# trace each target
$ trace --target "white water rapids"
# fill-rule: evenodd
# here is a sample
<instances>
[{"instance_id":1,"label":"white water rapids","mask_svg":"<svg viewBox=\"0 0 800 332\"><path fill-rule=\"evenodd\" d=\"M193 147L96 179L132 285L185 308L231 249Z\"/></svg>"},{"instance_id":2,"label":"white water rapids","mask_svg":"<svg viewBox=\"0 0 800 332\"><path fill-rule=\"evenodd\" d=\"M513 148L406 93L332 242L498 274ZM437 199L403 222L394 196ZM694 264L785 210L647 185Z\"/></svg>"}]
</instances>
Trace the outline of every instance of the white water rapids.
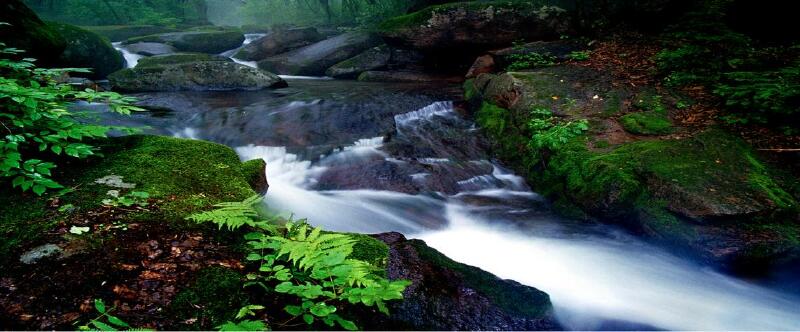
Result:
<instances>
[{"instance_id":1,"label":"white water rapids","mask_svg":"<svg viewBox=\"0 0 800 332\"><path fill-rule=\"evenodd\" d=\"M335 230L367 233L399 231L410 237L422 239L454 260L482 268L503 278L512 279L547 292L555 305L557 315L566 328L591 329L606 321L629 322L662 329L695 330L800 330L800 310L797 300L758 286L713 272L682 260L621 233L611 236L587 232L580 234L562 231L556 218L531 215L526 223L534 226L524 231L499 218L488 218L484 212L492 207L470 205L460 198L465 195L499 199L515 197L539 201L538 195L520 188L521 179L495 166L495 172L481 176L489 187L455 195L412 195L395 192L367 190L314 191L309 189L326 169L327 165L379 158L403 162L389 157L381 149L381 138L361 140L314 163L302 160L282 147L246 146L236 149L243 160L261 158L266 161L270 187L266 202L274 209L293 212L296 217L307 218L313 223ZM421 121L436 121L442 116L456 116L452 110L446 110L451 104L442 103L429 106L418 111L396 116L398 131ZM445 219L445 227L427 226L418 219L432 215ZM506 213L527 215L525 209ZM414 173L415 181L426 177Z\"/></svg>"}]
</instances>

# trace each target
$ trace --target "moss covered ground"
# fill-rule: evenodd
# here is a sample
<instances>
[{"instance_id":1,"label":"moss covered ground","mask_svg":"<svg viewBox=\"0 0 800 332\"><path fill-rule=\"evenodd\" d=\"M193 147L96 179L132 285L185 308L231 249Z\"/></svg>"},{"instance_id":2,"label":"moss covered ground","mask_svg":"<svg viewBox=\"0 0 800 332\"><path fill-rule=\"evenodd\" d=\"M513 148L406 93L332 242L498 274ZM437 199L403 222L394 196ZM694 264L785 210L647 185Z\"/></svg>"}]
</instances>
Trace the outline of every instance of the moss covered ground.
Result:
<instances>
[{"instance_id":1,"label":"moss covered ground","mask_svg":"<svg viewBox=\"0 0 800 332\"><path fill-rule=\"evenodd\" d=\"M249 183L250 179L256 175L249 173L264 172L254 163L242 164L235 152L224 146L207 142L152 136L131 136L120 138L114 138L99 142L101 155L82 161L73 160L61 166L56 173L57 179L71 191L62 195L50 194L40 197L20 193L16 190L3 190L0 197L0 255L7 258L23 244L34 242L57 224L67 219L71 214L94 209L102 206L109 190L120 190L122 195L134 191L147 192L158 208L128 214L126 218L132 221L151 221L182 224L186 215L209 208L216 203L228 201L240 201L255 194ZM112 175L119 176L124 183L136 184L135 188L114 188L94 181ZM58 209L65 206L74 208Z\"/></svg>"}]
</instances>

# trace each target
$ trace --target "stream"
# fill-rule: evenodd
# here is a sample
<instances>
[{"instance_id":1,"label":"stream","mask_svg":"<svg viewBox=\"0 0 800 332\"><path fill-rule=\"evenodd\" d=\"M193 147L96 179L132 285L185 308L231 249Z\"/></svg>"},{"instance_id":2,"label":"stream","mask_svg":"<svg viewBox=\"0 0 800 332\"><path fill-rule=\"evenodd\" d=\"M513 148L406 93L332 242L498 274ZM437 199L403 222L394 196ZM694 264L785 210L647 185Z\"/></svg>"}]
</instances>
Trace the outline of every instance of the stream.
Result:
<instances>
[{"instance_id":1,"label":"stream","mask_svg":"<svg viewBox=\"0 0 800 332\"><path fill-rule=\"evenodd\" d=\"M260 91L166 92L133 94L154 111L121 118L100 112L106 123L146 127L145 133L206 140L234 147L242 160L265 159L270 187L264 202L272 209L336 231L371 233L394 231L422 240L453 259L545 291L550 295L560 322L569 329L640 328L687 330L800 330L800 299L719 273L646 244L614 227L564 219L551 212L548 202L533 191L521 179L491 157L486 140L475 125L456 111L452 102L460 92L458 86L415 85L287 78L290 88Z\"/></svg>"}]
</instances>

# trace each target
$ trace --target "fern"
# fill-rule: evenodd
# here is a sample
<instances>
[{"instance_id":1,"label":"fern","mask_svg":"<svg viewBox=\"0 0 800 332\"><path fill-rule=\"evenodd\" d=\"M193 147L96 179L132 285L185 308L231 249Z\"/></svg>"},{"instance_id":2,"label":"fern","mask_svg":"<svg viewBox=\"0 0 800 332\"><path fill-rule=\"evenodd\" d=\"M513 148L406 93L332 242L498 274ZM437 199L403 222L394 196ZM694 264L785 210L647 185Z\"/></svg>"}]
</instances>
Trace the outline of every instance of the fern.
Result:
<instances>
[{"instance_id":1,"label":"fern","mask_svg":"<svg viewBox=\"0 0 800 332\"><path fill-rule=\"evenodd\" d=\"M255 195L240 202L228 202L216 204L213 206L219 208L214 210L191 215L187 219L200 223L211 222L217 224L220 229L226 227L230 230L235 230L245 225L253 227L259 227L265 223L257 221L259 213L253 206L262 201L263 197L259 195Z\"/></svg>"},{"instance_id":2,"label":"fern","mask_svg":"<svg viewBox=\"0 0 800 332\"><path fill-rule=\"evenodd\" d=\"M358 328L355 323L340 316L339 310L348 304L355 305L376 306L382 313L389 314L385 301L402 299L402 292L411 283L404 280L391 281L378 274L378 268L364 261L349 258L357 241L350 235L324 232L320 227L311 227L304 219L297 222L287 220L279 232L276 224L277 218L270 220L261 219L253 206L263 200L257 195L242 202L224 203L216 205L219 209L190 216L188 219L198 222L212 222L232 230L246 225L258 230L245 235L250 250L245 259L259 264L258 273L248 273L246 287L256 285L272 291L297 297L297 303L284 306L284 311L295 317L299 317L309 325L319 321L331 327L337 326L352 331ZM238 323L230 322L218 327L223 330L247 330L251 327L260 328L259 321L243 321ZM241 309L236 319L255 314L251 309L264 307L257 305L250 305ZM253 326L240 326L246 323Z\"/></svg>"}]
</instances>

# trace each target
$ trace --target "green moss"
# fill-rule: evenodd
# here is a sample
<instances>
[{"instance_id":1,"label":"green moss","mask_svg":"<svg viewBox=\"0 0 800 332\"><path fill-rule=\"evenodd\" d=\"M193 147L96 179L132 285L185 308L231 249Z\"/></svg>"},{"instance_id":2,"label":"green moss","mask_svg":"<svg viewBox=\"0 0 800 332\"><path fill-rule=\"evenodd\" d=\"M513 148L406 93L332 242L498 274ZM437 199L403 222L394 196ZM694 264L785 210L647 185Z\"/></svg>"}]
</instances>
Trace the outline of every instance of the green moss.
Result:
<instances>
[{"instance_id":1,"label":"green moss","mask_svg":"<svg viewBox=\"0 0 800 332\"><path fill-rule=\"evenodd\" d=\"M631 133L641 135L665 135L673 132L673 128L671 122L665 113L651 111L649 112L640 112L628 114L620 118L620 122L625 130Z\"/></svg>"},{"instance_id":2,"label":"green moss","mask_svg":"<svg viewBox=\"0 0 800 332\"><path fill-rule=\"evenodd\" d=\"M410 240L421 259L431 262L435 266L451 270L460 275L468 286L490 299L499 307L507 311L529 318L540 318L551 310L552 306L548 295L536 289L516 283L500 283L497 277L487 272L475 267L459 263L450 259L436 250L429 247L421 240Z\"/></svg>"},{"instance_id":3,"label":"green moss","mask_svg":"<svg viewBox=\"0 0 800 332\"><path fill-rule=\"evenodd\" d=\"M115 189L95 182L95 180L110 175L120 175L125 183L136 183L136 188L131 190L148 192L158 203L150 211L127 214L126 218L147 222L166 222L181 226L188 225L183 219L186 215L210 208L213 204L229 201L240 201L255 194L248 181L248 174L252 174L254 163L244 166L234 151L222 145L207 142L155 136L130 136L99 141L101 155L81 161L64 160L55 171L56 179L73 191L59 198L60 205L72 204L81 212L99 207L108 190ZM9 257L11 252L23 244L37 240L44 232L51 229L55 223L65 218L65 214L49 208L48 200L53 196L38 197L20 193L16 190L5 189L0 192L0 256ZM11 188L7 183L2 183L3 188Z\"/></svg>"},{"instance_id":4,"label":"green moss","mask_svg":"<svg viewBox=\"0 0 800 332\"><path fill-rule=\"evenodd\" d=\"M216 55L200 53L177 53L173 54L164 55L148 57L140 59L136 68L151 67L170 64L177 64L190 62L213 61L232 61L229 59Z\"/></svg>"},{"instance_id":5,"label":"green moss","mask_svg":"<svg viewBox=\"0 0 800 332\"><path fill-rule=\"evenodd\" d=\"M266 162L262 159L255 159L242 163L241 167L242 171L242 175L247 181L254 190L262 190L267 188L258 188L265 184L265 174Z\"/></svg>"},{"instance_id":6,"label":"green moss","mask_svg":"<svg viewBox=\"0 0 800 332\"><path fill-rule=\"evenodd\" d=\"M8 46L27 51L23 56L35 58L39 60L38 65L50 65L55 64L60 54L62 53L66 46L63 36L57 31L40 20L38 16L20 0L5 0L0 3L0 22L9 23L0 29L0 40Z\"/></svg>"},{"instance_id":7,"label":"green moss","mask_svg":"<svg viewBox=\"0 0 800 332\"><path fill-rule=\"evenodd\" d=\"M191 285L177 294L170 306L172 312L183 321L196 318L196 322L191 328L208 330L235 318L236 310L247 303L247 296L243 290L243 276L239 273L230 269L221 267L210 267L201 271Z\"/></svg>"},{"instance_id":8,"label":"green moss","mask_svg":"<svg viewBox=\"0 0 800 332\"><path fill-rule=\"evenodd\" d=\"M64 37L67 42L67 47L61 55L59 62L61 66L65 67L80 68L89 68L94 71L88 77L95 78L104 78L113 72L124 68L124 58L119 52L115 50L108 40L93 32L74 26L66 24L53 22L47 24L60 33Z\"/></svg>"},{"instance_id":9,"label":"green moss","mask_svg":"<svg viewBox=\"0 0 800 332\"><path fill-rule=\"evenodd\" d=\"M370 236L369 235L361 234L348 233L348 235L353 237L357 240L350 258L361 260L370 263L384 271L384 274L388 263L389 247L385 243Z\"/></svg>"}]
</instances>

